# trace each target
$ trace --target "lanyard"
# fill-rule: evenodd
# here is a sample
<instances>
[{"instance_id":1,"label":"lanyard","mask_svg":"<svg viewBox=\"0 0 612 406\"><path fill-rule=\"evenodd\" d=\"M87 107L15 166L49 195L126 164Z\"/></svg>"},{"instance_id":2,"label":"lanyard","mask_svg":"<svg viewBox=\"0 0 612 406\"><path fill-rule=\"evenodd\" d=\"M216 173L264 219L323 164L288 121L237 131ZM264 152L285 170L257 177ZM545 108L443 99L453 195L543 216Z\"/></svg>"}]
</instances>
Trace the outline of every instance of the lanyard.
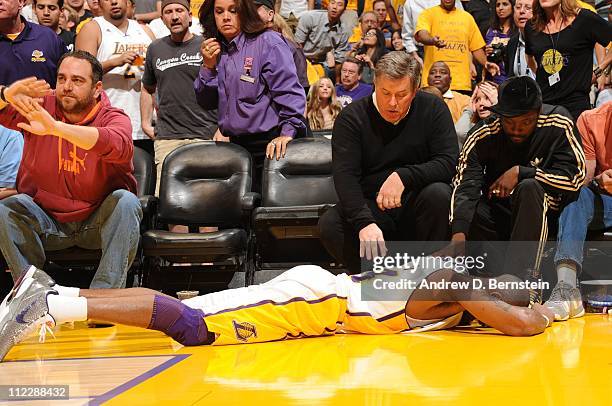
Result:
<instances>
[{"instance_id":1,"label":"lanyard","mask_svg":"<svg viewBox=\"0 0 612 406\"><path fill-rule=\"evenodd\" d=\"M556 40L557 46L556 45L555 47L555 42L553 36L547 28L546 26L546 29L552 44L553 50L553 65L556 66L556 61L557 47L559 45L559 41L562 25L563 27L563 20L561 20L557 34L557 42Z\"/></svg>"}]
</instances>

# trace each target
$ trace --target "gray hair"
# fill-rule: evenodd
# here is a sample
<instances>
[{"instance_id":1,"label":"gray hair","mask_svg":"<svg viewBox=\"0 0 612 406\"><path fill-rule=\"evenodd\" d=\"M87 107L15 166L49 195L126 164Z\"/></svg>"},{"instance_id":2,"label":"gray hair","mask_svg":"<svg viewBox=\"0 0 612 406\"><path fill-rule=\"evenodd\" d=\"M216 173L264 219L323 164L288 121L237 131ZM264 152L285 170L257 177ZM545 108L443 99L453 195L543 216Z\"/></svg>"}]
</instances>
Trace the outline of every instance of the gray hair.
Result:
<instances>
[{"instance_id":1,"label":"gray hair","mask_svg":"<svg viewBox=\"0 0 612 406\"><path fill-rule=\"evenodd\" d=\"M375 77L378 78L384 75L392 79L402 79L406 77L410 77L414 90L420 86L422 68L419 62L412 56L404 51L392 51L380 58L375 67Z\"/></svg>"}]
</instances>

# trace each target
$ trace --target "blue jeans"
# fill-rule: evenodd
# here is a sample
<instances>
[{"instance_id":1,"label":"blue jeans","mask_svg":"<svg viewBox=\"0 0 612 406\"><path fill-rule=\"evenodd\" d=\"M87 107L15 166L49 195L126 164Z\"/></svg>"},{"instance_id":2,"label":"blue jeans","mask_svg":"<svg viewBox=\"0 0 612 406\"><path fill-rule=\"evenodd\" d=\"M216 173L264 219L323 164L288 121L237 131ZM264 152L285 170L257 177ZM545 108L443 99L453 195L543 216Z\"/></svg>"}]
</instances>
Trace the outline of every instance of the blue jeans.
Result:
<instances>
[{"instance_id":1,"label":"blue jeans","mask_svg":"<svg viewBox=\"0 0 612 406\"><path fill-rule=\"evenodd\" d=\"M11 270L14 281L27 268L32 265L42 269L46 260L45 251L56 251L76 246L92 250L101 249L102 255L97 271L90 285L91 288L121 288L125 286L128 271L135 257L140 237L140 221L142 217L142 209L138 198L127 190L117 190L109 194L97 210L86 220L79 222L60 223L51 217L27 194L18 194L0 201L0 249Z\"/></svg>"},{"instance_id":2,"label":"blue jeans","mask_svg":"<svg viewBox=\"0 0 612 406\"><path fill-rule=\"evenodd\" d=\"M587 187L582 187L578 199L565 207L560 216L557 242L558 242L557 250L555 256L555 263L562 261L572 261L581 267L583 260L583 253L584 243L588 230L597 231L602 231L608 228L612 227L612 197L607 195L597 194ZM595 212L595 199L602 199L603 203L603 213ZM599 216L596 227L592 222L596 215Z\"/></svg>"}]
</instances>

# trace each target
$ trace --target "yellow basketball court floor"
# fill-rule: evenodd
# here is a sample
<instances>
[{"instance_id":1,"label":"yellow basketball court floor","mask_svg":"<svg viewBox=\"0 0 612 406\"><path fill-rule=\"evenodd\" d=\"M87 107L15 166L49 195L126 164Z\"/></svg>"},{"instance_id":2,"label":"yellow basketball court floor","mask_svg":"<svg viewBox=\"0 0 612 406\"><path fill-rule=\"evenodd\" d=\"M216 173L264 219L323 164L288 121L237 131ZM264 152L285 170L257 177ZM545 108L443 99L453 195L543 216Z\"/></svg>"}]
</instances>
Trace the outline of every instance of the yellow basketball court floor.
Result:
<instances>
[{"instance_id":1,"label":"yellow basketball court floor","mask_svg":"<svg viewBox=\"0 0 612 406\"><path fill-rule=\"evenodd\" d=\"M382 336L345 335L287 341L219 347L183 347L161 333L122 326L91 328L78 324L73 328L63 327L42 345L34 337L15 347L0 366L0 385L69 385L70 400L5 402L11 405L57 404L62 405L102 404L119 405L344 405L474 405L612 405L612 315L588 315L584 318L556 324L541 335L524 338L505 337L493 330L465 328L439 332Z\"/></svg>"}]
</instances>

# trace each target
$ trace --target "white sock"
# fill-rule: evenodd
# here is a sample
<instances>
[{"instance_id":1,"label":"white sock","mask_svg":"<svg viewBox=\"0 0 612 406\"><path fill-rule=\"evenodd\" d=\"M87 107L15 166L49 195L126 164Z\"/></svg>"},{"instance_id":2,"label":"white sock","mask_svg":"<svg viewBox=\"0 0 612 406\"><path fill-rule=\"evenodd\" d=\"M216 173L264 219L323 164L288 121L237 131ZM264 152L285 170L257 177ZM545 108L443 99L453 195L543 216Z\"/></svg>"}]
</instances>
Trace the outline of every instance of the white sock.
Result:
<instances>
[{"instance_id":1,"label":"white sock","mask_svg":"<svg viewBox=\"0 0 612 406\"><path fill-rule=\"evenodd\" d=\"M47 297L47 301L49 309L49 313L54 319L57 325L67 322L82 321L87 320L87 299L83 297L73 297L50 294Z\"/></svg>"},{"instance_id":2,"label":"white sock","mask_svg":"<svg viewBox=\"0 0 612 406\"><path fill-rule=\"evenodd\" d=\"M58 284L54 284L52 288L58 292L61 296L75 297L79 297L80 292L80 288L62 286Z\"/></svg>"},{"instance_id":3,"label":"white sock","mask_svg":"<svg viewBox=\"0 0 612 406\"><path fill-rule=\"evenodd\" d=\"M562 263L557 268L557 272L558 282L562 281L572 286L572 287L576 287L577 283L577 275L576 266L572 264Z\"/></svg>"}]
</instances>

